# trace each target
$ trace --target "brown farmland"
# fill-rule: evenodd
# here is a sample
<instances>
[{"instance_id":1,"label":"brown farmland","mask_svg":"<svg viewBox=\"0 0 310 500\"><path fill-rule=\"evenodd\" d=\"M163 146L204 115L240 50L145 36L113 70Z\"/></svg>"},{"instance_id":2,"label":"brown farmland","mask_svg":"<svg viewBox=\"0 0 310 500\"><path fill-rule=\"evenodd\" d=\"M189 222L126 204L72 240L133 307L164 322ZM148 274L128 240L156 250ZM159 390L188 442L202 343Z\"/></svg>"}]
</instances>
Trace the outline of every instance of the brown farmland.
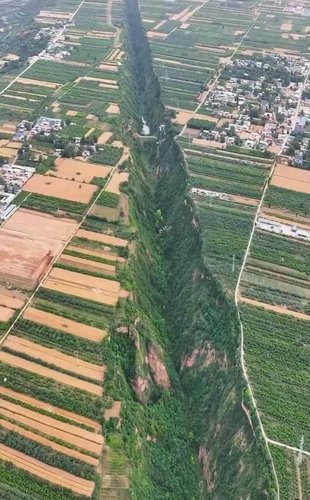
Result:
<instances>
[{"instance_id":1,"label":"brown farmland","mask_svg":"<svg viewBox=\"0 0 310 500\"><path fill-rule=\"evenodd\" d=\"M59 415L77 422L77 423L84 424L93 429L97 433L101 433L101 428L100 424L95 421L88 418L80 415L60 408L54 407L46 403L33 398L24 394L22 394L7 388L7 387L0 386L0 393L8 396L16 400L41 409L51 412L51 414Z\"/></svg>"},{"instance_id":2,"label":"brown farmland","mask_svg":"<svg viewBox=\"0 0 310 500\"><path fill-rule=\"evenodd\" d=\"M78 268L95 272L100 272L111 276L115 276L116 272L115 266L94 261L90 260L87 260L86 256L83 258L73 256L65 254L62 254L58 262Z\"/></svg>"},{"instance_id":3,"label":"brown farmland","mask_svg":"<svg viewBox=\"0 0 310 500\"><path fill-rule=\"evenodd\" d=\"M310 194L310 170L301 169L280 164L278 164L275 168L273 176L271 182L272 185L283 188L291 190L305 193Z\"/></svg>"},{"instance_id":4,"label":"brown farmland","mask_svg":"<svg viewBox=\"0 0 310 500\"><path fill-rule=\"evenodd\" d=\"M2 419L0 425L0 426L6 429L17 433L26 438L37 442L63 454L76 458L97 467L99 463L98 459L82 453L73 449L59 444L44 437L40 435L25 429L17 425Z\"/></svg>"},{"instance_id":5,"label":"brown farmland","mask_svg":"<svg viewBox=\"0 0 310 500\"><path fill-rule=\"evenodd\" d=\"M86 204L90 202L92 196L97 189L97 186L58 178L45 175L35 174L26 182L23 188L23 191L30 192L52 197L64 199L70 201L74 201L84 203Z\"/></svg>"},{"instance_id":6,"label":"brown farmland","mask_svg":"<svg viewBox=\"0 0 310 500\"><path fill-rule=\"evenodd\" d=\"M99 342L105 337L106 331L101 329L79 323L54 314L39 310L32 307L28 307L25 312L23 316L26 320L32 321L36 323L45 325L49 327L55 328L73 335L87 339L92 341Z\"/></svg>"},{"instance_id":7,"label":"brown farmland","mask_svg":"<svg viewBox=\"0 0 310 500\"><path fill-rule=\"evenodd\" d=\"M119 282L113 280L95 277L75 272L57 268L53 268L48 277L44 282L43 286L46 288L58 291L86 299L113 306L117 304L120 291L120 286Z\"/></svg>"},{"instance_id":8,"label":"brown farmland","mask_svg":"<svg viewBox=\"0 0 310 500\"><path fill-rule=\"evenodd\" d=\"M77 227L77 223L73 220L64 218L58 219L48 214L20 208L19 210L15 212L5 224L4 228L14 231L42 238L43 239L58 240L65 241L72 236Z\"/></svg>"},{"instance_id":9,"label":"brown farmland","mask_svg":"<svg viewBox=\"0 0 310 500\"><path fill-rule=\"evenodd\" d=\"M120 194L119 185L124 182L128 182L129 173L127 172L115 172L106 187L106 191L117 194Z\"/></svg>"},{"instance_id":10,"label":"brown farmland","mask_svg":"<svg viewBox=\"0 0 310 500\"><path fill-rule=\"evenodd\" d=\"M0 459L12 463L17 467L30 473L42 479L71 490L79 494L91 497L95 487L95 483L91 481L83 479L63 471L63 470L47 465L22 453L12 449L0 443Z\"/></svg>"},{"instance_id":11,"label":"brown farmland","mask_svg":"<svg viewBox=\"0 0 310 500\"><path fill-rule=\"evenodd\" d=\"M77 237L82 238L89 239L87 240L93 241L100 242L104 244L120 247L127 247L128 243L128 241L124 239L104 234L97 233L90 231L80 229L76 234Z\"/></svg>"},{"instance_id":12,"label":"brown farmland","mask_svg":"<svg viewBox=\"0 0 310 500\"><path fill-rule=\"evenodd\" d=\"M74 388L85 391L98 396L102 396L102 388L98 385L78 379L74 377L49 368L47 368L34 362L29 361L17 356L2 351L0 354L0 361L9 364L13 366L36 374L42 377L46 377L55 381L61 384L67 385Z\"/></svg>"},{"instance_id":13,"label":"brown farmland","mask_svg":"<svg viewBox=\"0 0 310 500\"><path fill-rule=\"evenodd\" d=\"M0 305L6 307L14 309L18 309L22 307L27 299L26 295L19 291L13 290L8 289L1 285L0 286Z\"/></svg>"},{"instance_id":14,"label":"brown farmland","mask_svg":"<svg viewBox=\"0 0 310 500\"><path fill-rule=\"evenodd\" d=\"M70 250L85 254L85 256L89 255L90 256L95 256L103 258L112 262L125 262L125 258L117 256L115 253L98 250L93 250L88 248L73 246L75 245L69 245L66 249Z\"/></svg>"},{"instance_id":15,"label":"brown farmland","mask_svg":"<svg viewBox=\"0 0 310 500\"><path fill-rule=\"evenodd\" d=\"M83 182L90 183L94 177L104 178L108 175L111 170L111 167L96 164L88 163L72 159L64 158L58 158L55 163L56 167L56 171L49 171L50 175L55 176L60 178Z\"/></svg>"},{"instance_id":16,"label":"brown farmland","mask_svg":"<svg viewBox=\"0 0 310 500\"><path fill-rule=\"evenodd\" d=\"M17 353L22 353L60 368L71 372L71 373L86 377L99 382L103 382L104 370L102 366L96 365L74 357L66 355L55 349L47 348L23 338L17 337L13 335L9 335L3 345Z\"/></svg>"},{"instance_id":17,"label":"brown farmland","mask_svg":"<svg viewBox=\"0 0 310 500\"><path fill-rule=\"evenodd\" d=\"M59 421L51 417L44 415L7 401L0 399L0 411L2 415L14 420L19 424L26 425L36 431L51 437L57 437L63 441L84 450L89 451L99 456L102 450L103 444L103 437L101 434L93 433L76 426Z\"/></svg>"},{"instance_id":18,"label":"brown farmland","mask_svg":"<svg viewBox=\"0 0 310 500\"><path fill-rule=\"evenodd\" d=\"M6 322L10 320L14 314L15 313L15 309L13 309L6 307L0 305L0 321L2 322Z\"/></svg>"}]
</instances>

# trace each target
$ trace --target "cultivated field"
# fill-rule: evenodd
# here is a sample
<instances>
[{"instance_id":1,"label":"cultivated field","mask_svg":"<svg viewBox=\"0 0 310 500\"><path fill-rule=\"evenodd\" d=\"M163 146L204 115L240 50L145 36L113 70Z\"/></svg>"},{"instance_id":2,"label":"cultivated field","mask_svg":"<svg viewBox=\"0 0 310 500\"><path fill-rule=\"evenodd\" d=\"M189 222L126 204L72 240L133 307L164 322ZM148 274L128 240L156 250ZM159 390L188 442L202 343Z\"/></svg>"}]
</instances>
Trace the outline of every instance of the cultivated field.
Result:
<instances>
[{"instance_id":1,"label":"cultivated field","mask_svg":"<svg viewBox=\"0 0 310 500\"><path fill-rule=\"evenodd\" d=\"M56 169L57 170L49 172L50 175L59 177L63 179L67 179L82 182L90 183L94 177L106 178L112 168L105 166L100 166L97 164L93 164L79 161L71 159L60 158L55 161Z\"/></svg>"},{"instance_id":2,"label":"cultivated field","mask_svg":"<svg viewBox=\"0 0 310 500\"><path fill-rule=\"evenodd\" d=\"M81 183L77 181L62 179L44 175L35 174L34 176L29 179L23 188L24 191L46 196L64 199L65 200L82 203L89 203L93 195L97 189L97 187L92 185Z\"/></svg>"}]
</instances>

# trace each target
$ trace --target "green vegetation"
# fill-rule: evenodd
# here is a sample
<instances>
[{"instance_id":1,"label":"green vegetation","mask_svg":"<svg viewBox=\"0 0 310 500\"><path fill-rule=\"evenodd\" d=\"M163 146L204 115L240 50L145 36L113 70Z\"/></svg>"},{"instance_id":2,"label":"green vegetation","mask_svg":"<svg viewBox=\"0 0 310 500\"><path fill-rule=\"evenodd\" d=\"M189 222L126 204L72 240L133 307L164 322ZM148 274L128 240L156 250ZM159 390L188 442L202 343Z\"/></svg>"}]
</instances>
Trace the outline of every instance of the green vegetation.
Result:
<instances>
[{"instance_id":1,"label":"green vegetation","mask_svg":"<svg viewBox=\"0 0 310 500\"><path fill-rule=\"evenodd\" d=\"M269 186L266 194L265 201L265 205L268 207L274 207L290 211L292 213L304 216L310 216L310 195L305 193L294 191L289 190L274 186Z\"/></svg>"},{"instance_id":2,"label":"green vegetation","mask_svg":"<svg viewBox=\"0 0 310 500\"><path fill-rule=\"evenodd\" d=\"M79 202L70 201L59 198L53 197L37 194L32 193L26 200L21 203L24 208L29 208L31 209L49 213L56 213L62 212L66 214L82 215L85 211L88 206L84 204Z\"/></svg>"},{"instance_id":3,"label":"green vegetation","mask_svg":"<svg viewBox=\"0 0 310 500\"><path fill-rule=\"evenodd\" d=\"M113 208L117 208L119 204L119 195L105 191L103 191L100 195L96 203L99 205L107 206Z\"/></svg>"},{"instance_id":4,"label":"green vegetation","mask_svg":"<svg viewBox=\"0 0 310 500\"><path fill-rule=\"evenodd\" d=\"M78 459L66 455L30 439L28 439L13 431L10 431L1 426L1 419L0 422L0 443L1 443L20 452L24 453L51 466L59 468L77 476L87 479L94 479L95 475L95 471L92 466Z\"/></svg>"},{"instance_id":5,"label":"green vegetation","mask_svg":"<svg viewBox=\"0 0 310 500\"><path fill-rule=\"evenodd\" d=\"M245 335L245 352L246 360L255 395L267 435L271 438L288 444L292 446L297 446L302 435L305 437L305 449L309 448L310 435L309 420L307 416L307 380L309 380L308 366L309 360L307 352L310 341L309 325L307 321L303 321L287 315L282 315L251 306L243 305L241 309Z\"/></svg>"},{"instance_id":6,"label":"green vegetation","mask_svg":"<svg viewBox=\"0 0 310 500\"><path fill-rule=\"evenodd\" d=\"M119 160L121 159L123 153L123 149L108 145L104 145L102 152L100 149L90 157L90 160L95 163L98 163L112 166L116 165Z\"/></svg>"}]
</instances>

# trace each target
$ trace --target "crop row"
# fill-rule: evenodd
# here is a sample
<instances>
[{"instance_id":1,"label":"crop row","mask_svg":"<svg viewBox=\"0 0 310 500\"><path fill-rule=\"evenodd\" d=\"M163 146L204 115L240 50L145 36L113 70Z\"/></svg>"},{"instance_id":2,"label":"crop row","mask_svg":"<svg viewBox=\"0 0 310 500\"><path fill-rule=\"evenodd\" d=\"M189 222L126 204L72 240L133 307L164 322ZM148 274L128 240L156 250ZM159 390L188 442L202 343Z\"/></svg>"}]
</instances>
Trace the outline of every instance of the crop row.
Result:
<instances>
[{"instance_id":1,"label":"crop row","mask_svg":"<svg viewBox=\"0 0 310 500\"><path fill-rule=\"evenodd\" d=\"M80 215L84 213L88 205L78 202L70 201L59 198L51 197L39 194L32 193L21 205L25 208L29 208L31 209L49 213L56 213L59 211Z\"/></svg>"}]
</instances>

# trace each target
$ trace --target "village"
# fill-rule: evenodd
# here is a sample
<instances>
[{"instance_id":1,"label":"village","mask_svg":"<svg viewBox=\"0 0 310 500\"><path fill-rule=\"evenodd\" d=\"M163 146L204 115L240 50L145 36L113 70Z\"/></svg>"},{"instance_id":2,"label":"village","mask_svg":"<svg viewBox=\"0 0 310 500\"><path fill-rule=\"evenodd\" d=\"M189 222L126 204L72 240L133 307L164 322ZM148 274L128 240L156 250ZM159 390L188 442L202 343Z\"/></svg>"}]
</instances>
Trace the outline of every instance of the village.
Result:
<instances>
[{"instance_id":1,"label":"village","mask_svg":"<svg viewBox=\"0 0 310 500\"><path fill-rule=\"evenodd\" d=\"M305 57L293 57L267 54L249 58L235 58L228 63L215 87L210 89L207 98L203 103L204 114L206 128L192 129L189 124L184 135L198 138L202 140L204 144L224 149L236 147L254 151L260 156L271 157L282 152L290 157L290 164L302 166L309 154L309 138L304 136L310 121L310 99L304 83L310 68L310 63ZM301 98L301 106L297 116L295 116L298 103ZM198 101L202 96L197 95ZM204 120L200 120L203 127Z\"/></svg>"}]
</instances>

